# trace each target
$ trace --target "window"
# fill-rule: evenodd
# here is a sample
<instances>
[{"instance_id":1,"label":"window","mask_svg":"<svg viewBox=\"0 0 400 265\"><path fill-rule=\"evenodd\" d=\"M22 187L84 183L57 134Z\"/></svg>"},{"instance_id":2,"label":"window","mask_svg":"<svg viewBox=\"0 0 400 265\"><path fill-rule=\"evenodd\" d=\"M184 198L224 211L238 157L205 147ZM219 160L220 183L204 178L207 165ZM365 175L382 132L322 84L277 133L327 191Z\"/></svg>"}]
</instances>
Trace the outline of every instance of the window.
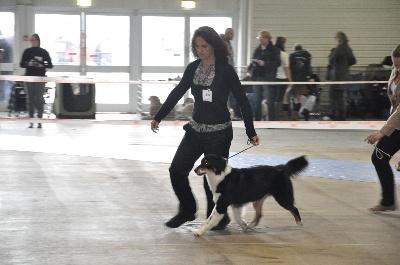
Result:
<instances>
[{"instance_id":1,"label":"window","mask_svg":"<svg viewBox=\"0 0 400 265\"><path fill-rule=\"evenodd\" d=\"M41 46L48 51L52 59L53 65L79 65L80 61L80 16L78 15L41 14L37 14L35 17L35 32L41 37Z\"/></svg>"},{"instance_id":2,"label":"window","mask_svg":"<svg viewBox=\"0 0 400 265\"><path fill-rule=\"evenodd\" d=\"M185 23L183 17L164 17L144 16L142 22L143 23L142 30L142 66L184 66L184 27Z\"/></svg>"},{"instance_id":3,"label":"window","mask_svg":"<svg viewBox=\"0 0 400 265\"><path fill-rule=\"evenodd\" d=\"M130 32L129 21L129 16L111 16L87 15L86 19L87 45L87 65L110 66L129 66L129 36Z\"/></svg>"}]
</instances>

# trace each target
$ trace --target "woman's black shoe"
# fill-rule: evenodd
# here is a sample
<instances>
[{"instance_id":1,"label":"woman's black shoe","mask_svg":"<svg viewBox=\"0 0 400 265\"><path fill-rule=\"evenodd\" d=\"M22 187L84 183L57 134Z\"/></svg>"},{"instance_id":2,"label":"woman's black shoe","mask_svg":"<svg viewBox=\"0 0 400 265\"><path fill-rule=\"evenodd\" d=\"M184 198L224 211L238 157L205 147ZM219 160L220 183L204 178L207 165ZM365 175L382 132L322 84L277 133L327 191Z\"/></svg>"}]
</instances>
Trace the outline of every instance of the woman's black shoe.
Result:
<instances>
[{"instance_id":1,"label":"woman's black shoe","mask_svg":"<svg viewBox=\"0 0 400 265\"><path fill-rule=\"evenodd\" d=\"M175 228L179 227L186 222L195 220L196 218L195 214L188 215L180 212L178 214L165 223L166 226L171 228Z\"/></svg>"}]
</instances>

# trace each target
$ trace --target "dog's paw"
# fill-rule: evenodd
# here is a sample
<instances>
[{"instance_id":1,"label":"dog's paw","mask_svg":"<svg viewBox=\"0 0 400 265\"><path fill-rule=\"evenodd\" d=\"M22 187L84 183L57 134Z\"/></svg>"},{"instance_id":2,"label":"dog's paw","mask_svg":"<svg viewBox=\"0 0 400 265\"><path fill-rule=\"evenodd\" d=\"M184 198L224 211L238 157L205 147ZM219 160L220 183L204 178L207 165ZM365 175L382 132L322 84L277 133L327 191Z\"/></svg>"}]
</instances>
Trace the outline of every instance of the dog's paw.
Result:
<instances>
[{"instance_id":1,"label":"dog's paw","mask_svg":"<svg viewBox=\"0 0 400 265\"><path fill-rule=\"evenodd\" d=\"M239 223L239 225L244 232L248 230L249 228L247 222L244 221L244 222Z\"/></svg>"},{"instance_id":2,"label":"dog's paw","mask_svg":"<svg viewBox=\"0 0 400 265\"><path fill-rule=\"evenodd\" d=\"M300 226L303 226L303 222L301 221L296 221L296 224Z\"/></svg>"},{"instance_id":3,"label":"dog's paw","mask_svg":"<svg viewBox=\"0 0 400 265\"><path fill-rule=\"evenodd\" d=\"M199 237L203 234L198 230L194 230L193 233L196 237Z\"/></svg>"},{"instance_id":4,"label":"dog's paw","mask_svg":"<svg viewBox=\"0 0 400 265\"><path fill-rule=\"evenodd\" d=\"M247 225L247 229L250 230L251 230L259 223L257 222L253 222L255 221L251 222L251 223Z\"/></svg>"}]
</instances>

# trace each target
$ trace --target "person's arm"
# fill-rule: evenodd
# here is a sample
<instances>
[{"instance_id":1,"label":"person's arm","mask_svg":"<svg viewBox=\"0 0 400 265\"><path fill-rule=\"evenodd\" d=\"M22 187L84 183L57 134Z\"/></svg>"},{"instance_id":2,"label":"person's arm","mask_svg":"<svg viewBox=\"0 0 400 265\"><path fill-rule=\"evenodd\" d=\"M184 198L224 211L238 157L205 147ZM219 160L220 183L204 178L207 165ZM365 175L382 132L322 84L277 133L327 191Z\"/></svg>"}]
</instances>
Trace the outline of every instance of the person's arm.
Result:
<instances>
[{"instance_id":1,"label":"person's arm","mask_svg":"<svg viewBox=\"0 0 400 265\"><path fill-rule=\"evenodd\" d=\"M44 63L44 67L49 69L53 68L53 66L51 58L49 54L46 50L44 50L45 52Z\"/></svg>"},{"instance_id":2,"label":"person's arm","mask_svg":"<svg viewBox=\"0 0 400 265\"><path fill-rule=\"evenodd\" d=\"M286 75L290 83L291 81L292 83L292 80L290 66L289 55L286 53L284 53L283 58L284 56L283 61L283 68Z\"/></svg>"},{"instance_id":3,"label":"person's arm","mask_svg":"<svg viewBox=\"0 0 400 265\"><path fill-rule=\"evenodd\" d=\"M264 61L264 66L267 72L276 70L280 65L281 64L280 51L279 49L272 46L271 49L270 56L265 56ZM271 45L272 45L272 43L268 44Z\"/></svg>"},{"instance_id":4,"label":"person's arm","mask_svg":"<svg viewBox=\"0 0 400 265\"><path fill-rule=\"evenodd\" d=\"M178 85L174 88L168 96L166 100L161 107L157 113L154 118L154 120L160 123L162 119L164 119L170 112L184 95L191 85L191 81L193 78L194 73L196 68L198 64L191 63L185 70L185 71L181 80Z\"/></svg>"},{"instance_id":5,"label":"person's arm","mask_svg":"<svg viewBox=\"0 0 400 265\"><path fill-rule=\"evenodd\" d=\"M336 48L332 49L332 50L329 56L329 63L332 67L334 65L337 60L337 59L339 56L339 48Z\"/></svg>"},{"instance_id":6,"label":"person's arm","mask_svg":"<svg viewBox=\"0 0 400 265\"><path fill-rule=\"evenodd\" d=\"M385 124L378 132L374 132L368 135L364 140L371 144L373 144L385 136L390 136L396 129L400 127L400 104L398 104L396 109L391 111L392 114L390 116ZM394 69L389 80L389 86L387 87L390 87L391 81L392 83L394 79L398 72Z\"/></svg>"},{"instance_id":7,"label":"person's arm","mask_svg":"<svg viewBox=\"0 0 400 265\"><path fill-rule=\"evenodd\" d=\"M25 50L22 55L22 57L20 63L20 67L23 68L27 68L28 66L28 57L27 59L28 55L27 50Z\"/></svg>"}]
</instances>

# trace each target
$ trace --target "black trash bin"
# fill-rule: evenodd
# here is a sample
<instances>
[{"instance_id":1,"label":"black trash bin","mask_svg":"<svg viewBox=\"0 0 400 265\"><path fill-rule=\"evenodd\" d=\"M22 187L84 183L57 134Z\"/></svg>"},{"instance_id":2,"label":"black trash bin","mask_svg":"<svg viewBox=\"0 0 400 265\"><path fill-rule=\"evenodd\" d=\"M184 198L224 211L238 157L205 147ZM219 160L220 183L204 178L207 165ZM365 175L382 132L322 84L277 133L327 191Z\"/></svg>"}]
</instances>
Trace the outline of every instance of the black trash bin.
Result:
<instances>
[{"instance_id":1,"label":"black trash bin","mask_svg":"<svg viewBox=\"0 0 400 265\"><path fill-rule=\"evenodd\" d=\"M53 108L55 114L57 118L84 119L95 119L96 110L95 97L95 84L58 83L56 87L56 91Z\"/></svg>"}]
</instances>

